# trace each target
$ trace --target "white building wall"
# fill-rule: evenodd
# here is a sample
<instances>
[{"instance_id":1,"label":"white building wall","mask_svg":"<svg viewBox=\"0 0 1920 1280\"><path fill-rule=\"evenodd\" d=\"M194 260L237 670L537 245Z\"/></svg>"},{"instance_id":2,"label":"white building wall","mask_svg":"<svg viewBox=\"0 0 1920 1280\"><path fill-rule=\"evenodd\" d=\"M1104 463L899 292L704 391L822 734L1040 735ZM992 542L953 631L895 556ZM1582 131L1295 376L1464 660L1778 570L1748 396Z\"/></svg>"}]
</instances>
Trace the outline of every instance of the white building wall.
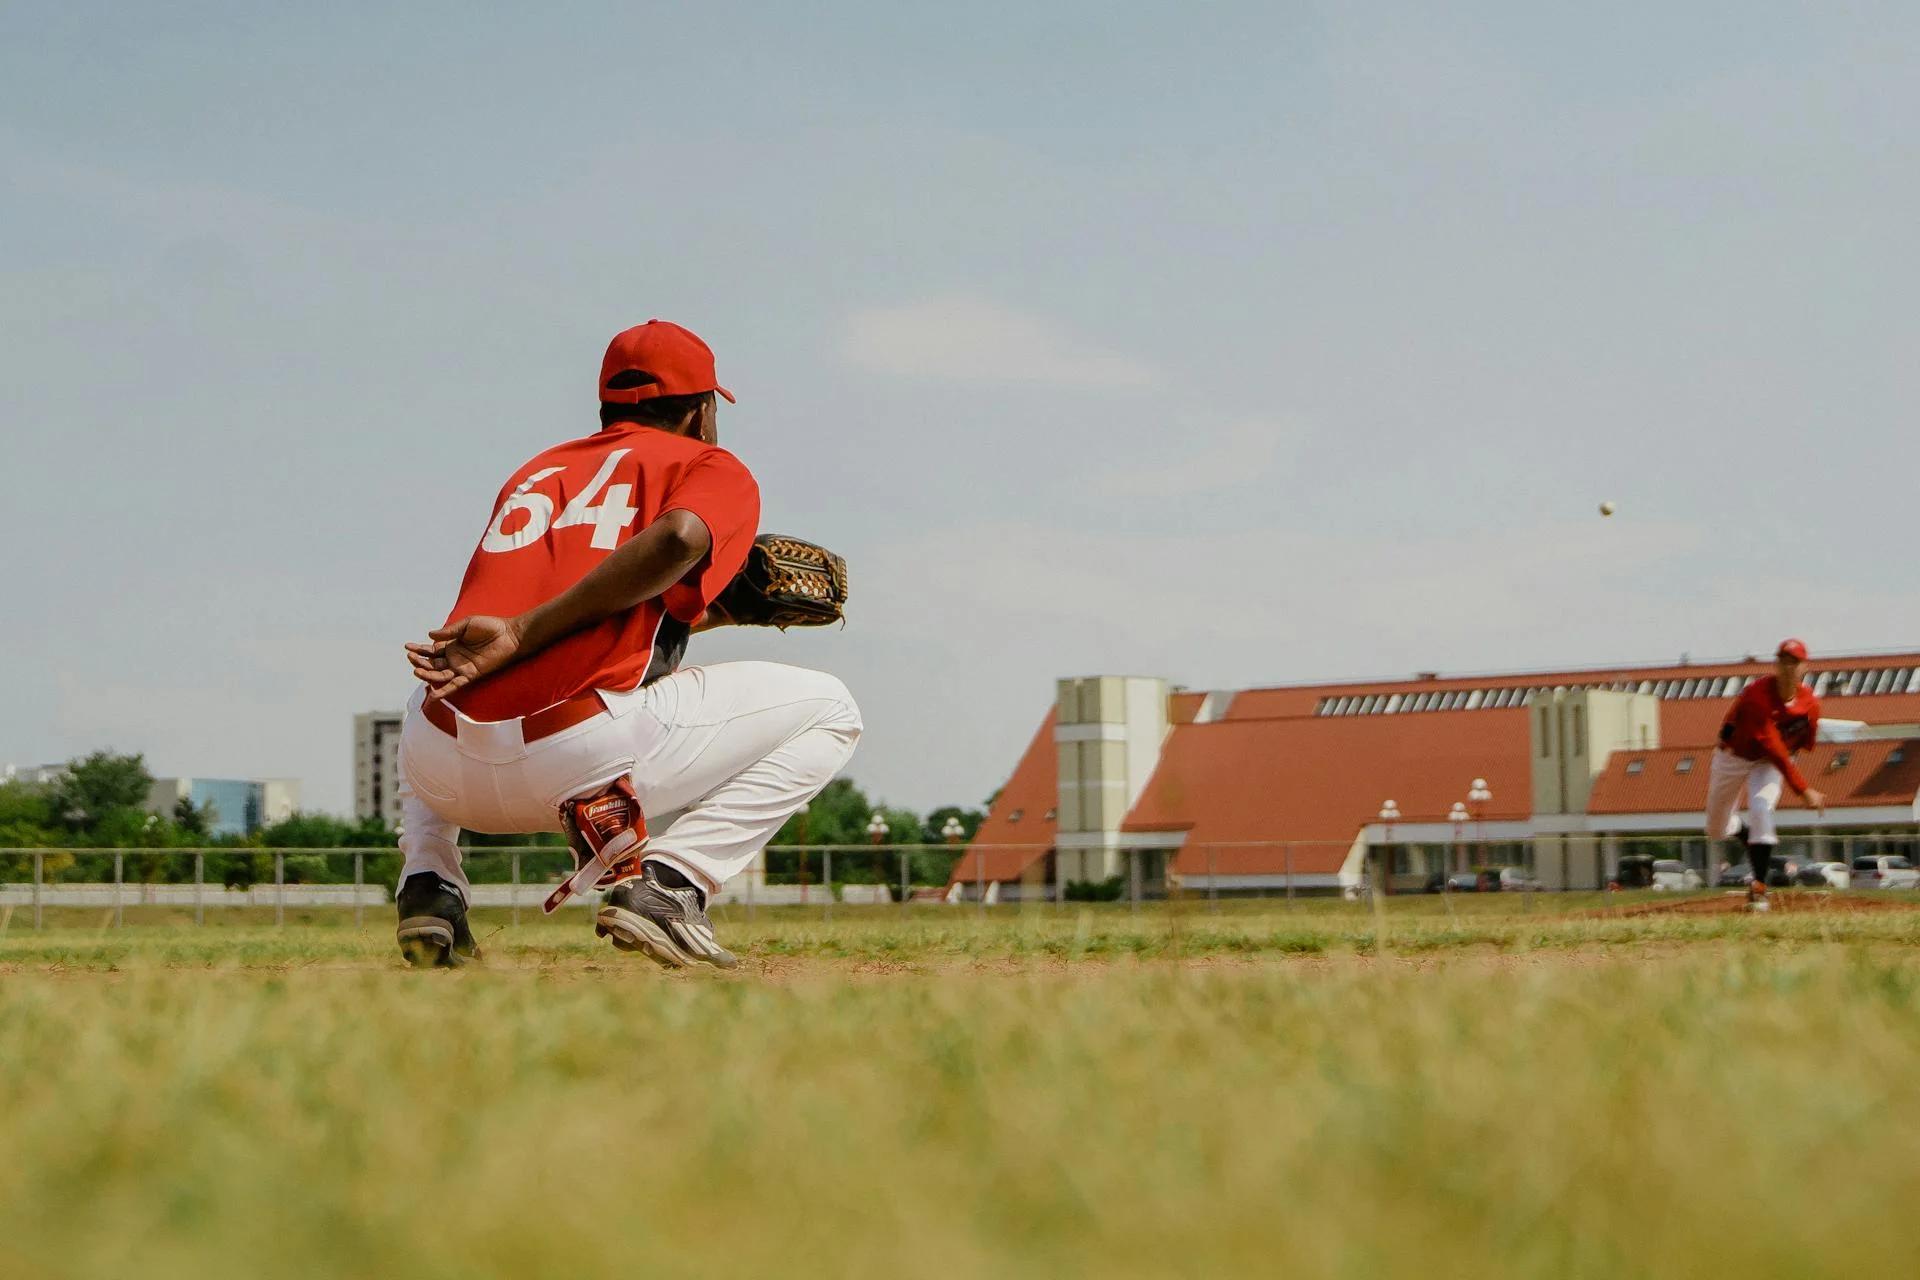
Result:
<instances>
[{"instance_id":1,"label":"white building wall","mask_svg":"<svg viewBox=\"0 0 1920 1280\"><path fill-rule=\"evenodd\" d=\"M356 714L354 718L354 815L358 819L378 816L390 827L398 827L401 821L398 769L399 743L404 713L397 711L376 711Z\"/></svg>"}]
</instances>

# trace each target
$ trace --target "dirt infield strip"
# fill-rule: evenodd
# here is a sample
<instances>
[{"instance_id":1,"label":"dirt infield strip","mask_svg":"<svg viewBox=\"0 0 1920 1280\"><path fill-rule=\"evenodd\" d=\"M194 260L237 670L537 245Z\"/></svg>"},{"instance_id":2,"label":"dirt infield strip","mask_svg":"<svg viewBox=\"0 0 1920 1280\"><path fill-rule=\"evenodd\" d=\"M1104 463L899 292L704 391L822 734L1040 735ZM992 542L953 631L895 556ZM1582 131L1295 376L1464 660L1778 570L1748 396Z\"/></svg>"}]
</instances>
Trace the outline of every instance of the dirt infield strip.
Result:
<instances>
[{"instance_id":1,"label":"dirt infield strip","mask_svg":"<svg viewBox=\"0 0 1920 1280\"><path fill-rule=\"evenodd\" d=\"M1769 895L1772 913L1837 915L1920 911L1920 902L1814 890L1776 892ZM1678 898L1674 901L1642 904L1618 908L1604 908L1581 914L1586 918L1619 918L1664 915L1711 915L1744 913L1747 905L1745 891L1733 890L1720 895Z\"/></svg>"}]
</instances>

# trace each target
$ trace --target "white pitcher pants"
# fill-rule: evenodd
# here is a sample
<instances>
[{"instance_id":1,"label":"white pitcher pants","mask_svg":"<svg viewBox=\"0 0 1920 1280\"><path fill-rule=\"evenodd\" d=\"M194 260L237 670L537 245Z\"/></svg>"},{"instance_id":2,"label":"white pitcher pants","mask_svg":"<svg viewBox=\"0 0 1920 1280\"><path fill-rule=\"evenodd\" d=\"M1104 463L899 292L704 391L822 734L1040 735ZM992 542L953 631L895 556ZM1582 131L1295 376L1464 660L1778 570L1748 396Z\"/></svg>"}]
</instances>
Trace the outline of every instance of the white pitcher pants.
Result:
<instances>
[{"instance_id":1,"label":"white pitcher pants","mask_svg":"<svg viewBox=\"0 0 1920 1280\"><path fill-rule=\"evenodd\" d=\"M428 722L420 709L425 690L416 691L401 731L402 878L429 869L467 893L458 840L460 829L504 834L562 830L558 808L564 800L599 788L623 774L629 777L650 824L646 858L670 864L711 893L745 868L791 815L803 808L848 761L862 730L860 714L843 682L823 673L764 661L686 668L641 689L601 695L609 710L535 743L523 742L520 719L482 723L457 714L456 736ZM654 819L671 819L654 831Z\"/></svg>"}]
</instances>

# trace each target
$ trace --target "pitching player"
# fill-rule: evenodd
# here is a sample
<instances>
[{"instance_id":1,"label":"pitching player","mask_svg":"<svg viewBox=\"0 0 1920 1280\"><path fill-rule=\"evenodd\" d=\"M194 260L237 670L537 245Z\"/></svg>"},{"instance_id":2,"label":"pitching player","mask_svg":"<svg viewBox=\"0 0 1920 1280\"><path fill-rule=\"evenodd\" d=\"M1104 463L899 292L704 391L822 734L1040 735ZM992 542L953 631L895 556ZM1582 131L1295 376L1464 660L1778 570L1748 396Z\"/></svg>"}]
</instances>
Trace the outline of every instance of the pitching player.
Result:
<instances>
[{"instance_id":1,"label":"pitching player","mask_svg":"<svg viewBox=\"0 0 1920 1280\"><path fill-rule=\"evenodd\" d=\"M457 839L461 828L500 834L569 830L583 865L549 903L595 883L608 889L595 931L668 967L736 962L716 941L705 905L846 764L862 731L861 718L844 684L831 675L761 661L676 669L690 632L721 620L707 608L740 568L757 531L759 491L745 464L716 445L716 396L734 397L717 383L712 351L684 327L656 320L616 335L606 352L600 378L601 430L552 446L514 470L500 492L447 621L426 643L406 646L421 682L403 724L400 762L404 863L398 897L400 950L414 965L458 965L477 953L466 918L468 890Z\"/></svg>"},{"instance_id":2,"label":"pitching player","mask_svg":"<svg viewBox=\"0 0 1920 1280\"><path fill-rule=\"evenodd\" d=\"M1711 839L1739 839L1745 844L1752 875L1748 899L1754 910L1768 910L1767 879L1778 838L1775 817L1784 784L1790 786L1810 807L1825 812L1825 794L1811 787L1792 760L1794 754L1815 744L1821 713L1820 701L1801 679L1808 656L1803 642L1789 638L1778 647L1773 675L1756 678L1737 697L1722 725L1710 772L1705 834ZM1747 817L1742 823L1735 811L1744 795Z\"/></svg>"}]
</instances>

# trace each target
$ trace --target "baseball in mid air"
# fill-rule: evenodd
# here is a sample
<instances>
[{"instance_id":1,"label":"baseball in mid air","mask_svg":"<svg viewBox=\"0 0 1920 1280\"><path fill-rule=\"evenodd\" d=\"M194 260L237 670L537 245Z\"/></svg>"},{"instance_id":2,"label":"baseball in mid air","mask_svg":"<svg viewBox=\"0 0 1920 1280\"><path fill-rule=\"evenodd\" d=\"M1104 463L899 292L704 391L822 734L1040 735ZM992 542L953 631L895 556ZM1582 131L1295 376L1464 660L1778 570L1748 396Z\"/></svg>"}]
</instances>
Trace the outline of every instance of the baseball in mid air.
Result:
<instances>
[{"instance_id":1,"label":"baseball in mid air","mask_svg":"<svg viewBox=\"0 0 1920 1280\"><path fill-rule=\"evenodd\" d=\"M1613 502L1609 501L1604 501L1599 504L1599 513L1604 517L1609 517L1614 514L1615 506Z\"/></svg>"}]
</instances>

